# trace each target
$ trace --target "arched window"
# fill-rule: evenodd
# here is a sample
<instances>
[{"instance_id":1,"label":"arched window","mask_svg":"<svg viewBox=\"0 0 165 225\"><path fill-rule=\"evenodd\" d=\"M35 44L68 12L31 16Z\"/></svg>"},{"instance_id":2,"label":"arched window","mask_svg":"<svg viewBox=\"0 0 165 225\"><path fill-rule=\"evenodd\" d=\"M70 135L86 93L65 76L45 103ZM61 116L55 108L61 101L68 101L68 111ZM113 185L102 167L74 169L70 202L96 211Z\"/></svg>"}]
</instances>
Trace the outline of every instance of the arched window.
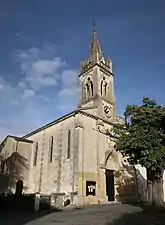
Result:
<instances>
[{"instance_id":1,"label":"arched window","mask_svg":"<svg viewBox=\"0 0 165 225\"><path fill-rule=\"evenodd\" d=\"M87 99L90 98L90 88L88 83L86 84L87 94Z\"/></svg>"},{"instance_id":2,"label":"arched window","mask_svg":"<svg viewBox=\"0 0 165 225\"><path fill-rule=\"evenodd\" d=\"M107 90L107 82L105 82L104 87L104 92L106 96Z\"/></svg>"},{"instance_id":3,"label":"arched window","mask_svg":"<svg viewBox=\"0 0 165 225\"><path fill-rule=\"evenodd\" d=\"M34 151L34 155L33 162L33 166L36 166L37 162L38 148L38 143L37 141Z\"/></svg>"},{"instance_id":4,"label":"arched window","mask_svg":"<svg viewBox=\"0 0 165 225\"><path fill-rule=\"evenodd\" d=\"M89 98L93 97L93 93L94 91L93 86L93 82L89 76L87 79L87 81L85 85L85 96L86 100L91 99Z\"/></svg>"},{"instance_id":5,"label":"arched window","mask_svg":"<svg viewBox=\"0 0 165 225\"><path fill-rule=\"evenodd\" d=\"M67 153L67 159L71 158L70 157L71 141L71 132L69 128L68 133L68 140Z\"/></svg>"},{"instance_id":6,"label":"arched window","mask_svg":"<svg viewBox=\"0 0 165 225\"><path fill-rule=\"evenodd\" d=\"M51 135L49 142L49 162L52 162L53 154L53 138Z\"/></svg>"},{"instance_id":7,"label":"arched window","mask_svg":"<svg viewBox=\"0 0 165 225\"><path fill-rule=\"evenodd\" d=\"M92 97L93 95L93 83L94 82L90 81L91 91Z\"/></svg>"},{"instance_id":8,"label":"arched window","mask_svg":"<svg viewBox=\"0 0 165 225\"><path fill-rule=\"evenodd\" d=\"M103 79L101 82L101 96L103 93Z\"/></svg>"},{"instance_id":9,"label":"arched window","mask_svg":"<svg viewBox=\"0 0 165 225\"><path fill-rule=\"evenodd\" d=\"M107 83L105 79L105 78L104 76L101 82L101 95L106 95L107 91Z\"/></svg>"}]
</instances>

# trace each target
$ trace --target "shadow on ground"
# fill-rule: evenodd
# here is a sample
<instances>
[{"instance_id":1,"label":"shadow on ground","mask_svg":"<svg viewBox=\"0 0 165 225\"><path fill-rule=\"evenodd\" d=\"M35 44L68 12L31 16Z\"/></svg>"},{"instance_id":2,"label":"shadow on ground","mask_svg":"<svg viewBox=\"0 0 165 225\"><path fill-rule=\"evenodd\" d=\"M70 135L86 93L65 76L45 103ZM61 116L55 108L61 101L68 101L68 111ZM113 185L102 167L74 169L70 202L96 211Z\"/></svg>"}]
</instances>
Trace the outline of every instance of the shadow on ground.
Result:
<instances>
[{"instance_id":1,"label":"shadow on ground","mask_svg":"<svg viewBox=\"0 0 165 225\"><path fill-rule=\"evenodd\" d=\"M163 211L156 211L145 205L137 205L139 209L137 212L132 212L124 213L117 218L110 222L108 222L104 225L126 225L130 224L137 225L165 225L165 210Z\"/></svg>"},{"instance_id":2,"label":"shadow on ground","mask_svg":"<svg viewBox=\"0 0 165 225\"><path fill-rule=\"evenodd\" d=\"M0 212L0 224L15 225L23 225L29 222L34 221L38 219L43 217L52 213L62 211L57 209L55 210L43 210L35 212L24 212L26 211L18 212Z\"/></svg>"},{"instance_id":3,"label":"shadow on ground","mask_svg":"<svg viewBox=\"0 0 165 225\"><path fill-rule=\"evenodd\" d=\"M28 225L32 224L39 225L48 225L52 224L61 225L93 225L135 225L165 225L165 211L161 212L157 212L150 208L145 205L116 204L112 205L108 205L98 206L99 205L84 207L78 210L69 209L71 210L63 210L59 213L55 211L50 210L46 210L37 212L10 213L0 214L0 224L15 225Z\"/></svg>"}]
</instances>

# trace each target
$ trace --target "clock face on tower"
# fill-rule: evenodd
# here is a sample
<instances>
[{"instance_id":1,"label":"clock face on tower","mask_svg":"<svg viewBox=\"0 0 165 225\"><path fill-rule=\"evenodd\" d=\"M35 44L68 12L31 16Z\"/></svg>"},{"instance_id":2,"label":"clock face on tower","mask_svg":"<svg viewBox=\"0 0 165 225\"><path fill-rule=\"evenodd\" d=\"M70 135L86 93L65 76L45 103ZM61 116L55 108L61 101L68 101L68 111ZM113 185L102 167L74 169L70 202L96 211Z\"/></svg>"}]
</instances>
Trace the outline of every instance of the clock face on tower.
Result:
<instances>
[{"instance_id":1,"label":"clock face on tower","mask_svg":"<svg viewBox=\"0 0 165 225\"><path fill-rule=\"evenodd\" d=\"M112 114L112 108L108 106L104 106L104 112L106 116L106 117L110 118Z\"/></svg>"}]
</instances>

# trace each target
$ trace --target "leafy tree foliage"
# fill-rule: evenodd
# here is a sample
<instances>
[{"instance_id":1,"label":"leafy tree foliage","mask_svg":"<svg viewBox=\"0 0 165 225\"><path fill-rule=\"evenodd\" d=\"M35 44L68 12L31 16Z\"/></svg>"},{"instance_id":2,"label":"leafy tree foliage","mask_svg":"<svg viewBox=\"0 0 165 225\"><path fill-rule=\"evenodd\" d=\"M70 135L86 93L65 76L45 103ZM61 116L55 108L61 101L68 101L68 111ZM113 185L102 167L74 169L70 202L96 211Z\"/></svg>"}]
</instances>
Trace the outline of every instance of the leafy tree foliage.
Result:
<instances>
[{"instance_id":1,"label":"leafy tree foliage","mask_svg":"<svg viewBox=\"0 0 165 225\"><path fill-rule=\"evenodd\" d=\"M145 167L146 167L147 171L147 175L148 181L152 186L155 183L161 183L162 179L162 172L165 167L165 107L157 104L155 101L148 98L143 98L143 102L141 106L135 105L127 105L125 112L125 125L118 124L114 126L113 135L115 139L116 143L116 150L120 151L124 156L128 157L128 161L132 164L140 164ZM156 192L152 190L152 196L150 202L154 202L153 198Z\"/></svg>"}]
</instances>

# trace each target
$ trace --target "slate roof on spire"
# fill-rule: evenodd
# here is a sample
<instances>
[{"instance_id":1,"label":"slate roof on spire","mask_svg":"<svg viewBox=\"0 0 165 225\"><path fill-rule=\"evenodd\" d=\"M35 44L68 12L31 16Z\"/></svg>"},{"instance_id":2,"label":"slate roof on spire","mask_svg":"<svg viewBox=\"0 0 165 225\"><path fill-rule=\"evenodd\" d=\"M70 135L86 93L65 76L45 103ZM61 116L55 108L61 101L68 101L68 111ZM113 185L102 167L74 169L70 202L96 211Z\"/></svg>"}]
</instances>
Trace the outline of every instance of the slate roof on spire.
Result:
<instances>
[{"instance_id":1,"label":"slate roof on spire","mask_svg":"<svg viewBox=\"0 0 165 225\"><path fill-rule=\"evenodd\" d=\"M102 60L104 61L103 55L101 49L97 34L96 30L96 26L94 22L93 25L92 40L91 45L89 51L89 55L88 59L91 61L95 61L93 60L97 58L97 60L101 61Z\"/></svg>"}]
</instances>

